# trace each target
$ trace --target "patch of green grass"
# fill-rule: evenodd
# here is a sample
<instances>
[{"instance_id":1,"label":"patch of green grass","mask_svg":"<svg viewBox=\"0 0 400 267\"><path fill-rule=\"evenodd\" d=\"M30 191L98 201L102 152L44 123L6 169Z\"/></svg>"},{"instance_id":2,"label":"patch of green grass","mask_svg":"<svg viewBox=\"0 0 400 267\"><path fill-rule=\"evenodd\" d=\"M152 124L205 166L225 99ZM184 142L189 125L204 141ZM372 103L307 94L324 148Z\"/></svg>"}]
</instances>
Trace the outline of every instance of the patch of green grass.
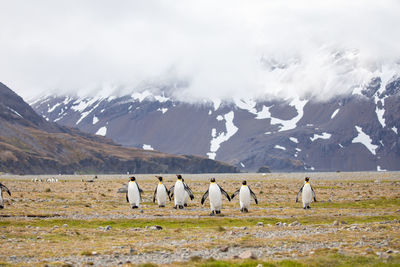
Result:
<instances>
[{"instance_id":1,"label":"patch of green grass","mask_svg":"<svg viewBox=\"0 0 400 267\"><path fill-rule=\"evenodd\" d=\"M378 259L377 257L365 256L353 256L343 255L335 253L336 254L320 255L318 256L295 260L286 260L265 262L258 260L230 260L232 261L210 259L202 261L191 261L190 264L184 262L182 265L202 267L226 267L230 266L237 267L254 267L261 263L265 267L304 267L302 266L321 267L325 266L334 267L344 267L357 266L376 267L380 266L389 267L399 266L400 262L400 258L396 257L391 260Z\"/></svg>"},{"instance_id":2,"label":"patch of green grass","mask_svg":"<svg viewBox=\"0 0 400 267\"><path fill-rule=\"evenodd\" d=\"M336 217L328 216L317 216L299 216L295 218L285 219L273 217L255 218L202 218L194 220L195 219L172 219L168 218L150 219L137 219L133 220L129 219L105 220L85 220L63 219L41 219L6 221L0 221L0 226L5 226L24 227L28 225L35 227L49 227L58 226L60 227L64 224L68 224L70 228L86 228L91 229L110 225L115 229L138 228L145 228L146 226L159 225L166 229L180 229L205 228L221 230L227 227L233 227L256 226L257 222L261 222L265 225L269 224L273 225L278 222L283 222L290 223L296 220L303 224L331 224ZM343 220L349 223L365 223L391 220L396 219L400 219L400 215L385 215L383 216L343 216L336 218L342 220Z\"/></svg>"},{"instance_id":3,"label":"patch of green grass","mask_svg":"<svg viewBox=\"0 0 400 267\"><path fill-rule=\"evenodd\" d=\"M385 198L380 198L378 199L364 200L360 201L338 202L318 202L312 203L312 206L318 208L356 208L365 209L386 208L398 208L400 205L400 199L398 198L389 199Z\"/></svg>"}]
</instances>

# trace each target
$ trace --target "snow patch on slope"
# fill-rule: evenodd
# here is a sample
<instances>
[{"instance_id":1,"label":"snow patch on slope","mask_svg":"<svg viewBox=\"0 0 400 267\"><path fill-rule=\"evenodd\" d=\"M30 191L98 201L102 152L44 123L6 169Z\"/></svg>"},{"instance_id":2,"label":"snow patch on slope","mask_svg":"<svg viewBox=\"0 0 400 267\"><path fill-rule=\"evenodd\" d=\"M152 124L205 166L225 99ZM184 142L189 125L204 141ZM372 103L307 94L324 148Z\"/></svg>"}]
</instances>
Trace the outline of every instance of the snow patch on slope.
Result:
<instances>
[{"instance_id":1,"label":"snow patch on slope","mask_svg":"<svg viewBox=\"0 0 400 267\"><path fill-rule=\"evenodd\" d=\"M94 104L98 99L94 98L90 98L92 99L77 99L73 104L71 108L73 110L82 113L88 107Z\"/></svg>"},{"instance_id":2,"label":"snow patch on slope","mask_svg":"<svg viewBox=\"0 0 400 267\"><path fill-rule=\"evenodd\" d=\"M299 143L298 139L294 137L291 137L289 138L290 140L291 141L295 143Z\"/></svg>"},{"instance_id":3,"label":"snow patch on slope","mask_svg":"<svg viewBox=\"0 0 400 267\"><path fill-rule=\"evenodd\" d=\"M320 135L316 134L315 133L313 137L310 137L310 139L312 142L316 140L317 139L330 139L331 135L331 134L325 132Z\"/></svg>"},{"instance_id":4,"label":"snow patch on slope","mask_svg":"<svg viewBox=\"0 0 400 267\"><path fill-rule=\"evenodd\" d=\"M18 112L13 109L9 107L7 107L8 109L18 116L22 118L24 117L18 113ZM48 120L47 117L46 119Z\"/></svg>"},{"instance_id":5,"label":"snow patch on slope","mask_svg":"<svg viewBox=\"0 0 400 267\"><path fill-rule=\"evenodd\" d=\"M398 130L395 126L391 128L396 134L398 134Z\"/></svg>"},{"instance_id":6,"label":"snow patch on slope","mask_svg":"<svg viewBox=\"0 0 400 267\"><path fill-rule=\"evenodd\" d=\"M54 107L49 108L47 112L50 113L54 111L57 107L61 105L61 103L58 103L53 106Z\"/></svg>"},{"instance_id":7,"label":"snow patch on slope","mask_svg":"<svg viewBox=\"0 0 400 267\"><path fill-rule=\"evenodd\" d=\"M103 126L104 127L99 128L97 132L96 131L96 135L98 135L105 136L107 132L107 127Z\"/></svg>"},{"instance_id":8,"label":"snow patch on slope","mask_svg":"<svg viewBox=\"0 0 400 267\"><path fill-rule=\"evenodd\" d=\"M143 144L142 148L145 150L154 150L154 149L151 145Z\"/></svg>"},{"instance_id":9,"label":"snow patch on slope","mask_svg":"<svg viewBox=\"0 0 400 267\"><path fill-rule=\"evenodd\" d=\"M376 111L375 109L377 116L377 117L379 121L383 128L386 126L385 122L385 118L384 120L383 116L385 112L385 110L383 109L379 109L377 105L376 107Z\"/></svg>"},{"instance_id":10,"label":"snow patch on slope","mask_svg":"<svg viewBox=\"0 0 400 267\"><path fill-rule=\"evenodd\" d=\"M267 107L263 105L263 107L261 111L257 113L256 119L264 119L271 118L271 114L269 110L269 107Z\"/></svg>"},{"instance_id":11,"label":"snow patch on slope","mask_svg":"<svg viewBox=\"0 0 400 267\"><path fill-rule=\"evenodd\" d=\"M238 130L238 129L233 123L234 116L234 112L230 110L230 112L224 115L223 117L225 120L226 132L222 132L218 134L217 133L215 128L213 128L211 134L212 138L210 142L210 152L206 155L211 159L215 159L216 155L216 153L220 147L221 143L222 143L229 140Z\"/></svg>"},{"instance_id":12,"label":"snow patch on slope","mask_svg":"<svg viewBox=\"0 0 400 267\"><path fill-rule=\"evenodd\" d=\"M167 112L168 110L168 108L158 108L157 111L161 111L163 114Z\"/></svg>"},{"instance_id":13,"label":"snow patch on slope","mask_svg":"<svg viewBox=\"0 0 400 267\"><path fill-rule=\"evenodd\" d=\"M361 127L357 126L355 126L356 129L358 133L358 136L353 139L352 142L353 143L360 143L364 145L373 155L376 155L376 150L378 147L377 145L373 145L372 143L372 139L368 135L363 132Z\"/></svg>"},{"instance_id":14,"label":"snow patch on slope","mask_svg":"<svg viewBox=\"0 0 400 267\"><path fill-rule=\"evenodd\" d=\"M275 144L274 148L284 150L286 150L286 148L282 146L276 145Z\"/></svg>"},{"instance_id":15,"label":"snow patch on slope","mask_svg":"<svg viewBox=\"0 0 400 267\"><path fill-rule=\"evenodd\" d=\"M93 125L97 123L99 120L96 116L93 116Z\"/></svg>"},{"instance_id":16,"label":"snow patch on slope","mask_svg":"<svg viewBox=\"0 0 400 267\"><path fill-rule=\"evenodd\" d=\"M332 119L336 116L340 109L339 108L335 110L331 116L331 120Z\"/></svg>"},{"instance_id":17,"label":"snow patch on slope","mask_svg":"<svg viewBox=\"0 0 400 267\"><path fill-rule=\"evenodd\" d=\"M282 125L280 129L279 128L279 132L284 131L291 130L297 127L297 123L303 116L303 109L306 104L307 104L308 100L301 100L298 98L294 98L289 104L290 106L294 106L296 108L298 115L293 118L290 120L283 120L271 117L271 123L272 125L276 125L278 124Z\"/></svg>"}]
</instances>

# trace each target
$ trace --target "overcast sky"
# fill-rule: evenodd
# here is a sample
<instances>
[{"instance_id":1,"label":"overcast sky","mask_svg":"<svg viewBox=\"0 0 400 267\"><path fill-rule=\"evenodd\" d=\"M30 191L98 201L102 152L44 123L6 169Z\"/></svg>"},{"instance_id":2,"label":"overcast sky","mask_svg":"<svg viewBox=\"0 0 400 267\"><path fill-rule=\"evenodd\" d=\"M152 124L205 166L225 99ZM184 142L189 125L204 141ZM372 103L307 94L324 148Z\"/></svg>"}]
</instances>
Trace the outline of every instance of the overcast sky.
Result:
<instances>
[{"instance_id":1,"label":"overcast sky","mask_svg":"<svg viewBox=\"0 0 400 267\"><path fill-rule=\"evenodd\" d=\"M208 0L195 1L183 0L108 1L98 0L87 1L83 0L38 0L32 1L0 0L0 80L26 99L45 93L66 92L85 94L118 92L123 93L142 89L146 86L175 86L174 94L179 98L187 99L273 96L284 97L295 94L302 95L309 94L326 97L351 90L353 86L361 85L382 71L395 73L399 70L400 54L400 0L264 0L260 1Z\"/></svg>"}]
</instances>

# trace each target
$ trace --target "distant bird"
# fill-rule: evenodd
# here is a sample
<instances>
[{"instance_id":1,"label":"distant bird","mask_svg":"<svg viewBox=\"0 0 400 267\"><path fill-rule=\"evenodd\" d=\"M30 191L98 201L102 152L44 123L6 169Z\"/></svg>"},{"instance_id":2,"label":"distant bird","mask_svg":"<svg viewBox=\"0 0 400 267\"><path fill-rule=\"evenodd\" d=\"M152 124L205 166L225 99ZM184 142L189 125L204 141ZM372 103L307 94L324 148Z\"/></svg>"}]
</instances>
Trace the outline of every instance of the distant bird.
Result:
<instances>
[{"instance_id":1,"label":"distant bird","mask_svg":"<svg viewBox=\"0 0 400 267\"><path fill-rule=\"evenodd\" d=\"M1 183L0 184L0 209L3 209L4 207L3 195L3 191L6 191L11 197L11 193L10 191L6 186Z\"/></svg>"},{"instance_id":2,"label":"distant bird","mask_svg":"<svg viewBox=\"0 0 400 267\"><path fill-rule=\"evenodd\" d=\"M128 184L128 190L126 194L126 199L129 204L130 204L132 209L138 208L140 204L141 198L141 193L143 193L143 190L141 189L140 188L136 181L136 178L132 176Z\"/></svg>"},{"instance_id":3,"label":"distant bird","mask_svg":"<svg viewBox=\"0 0 400 267\"><path fill-rule=\"evenodd\" d=\"M201 200L201 202L202 206L205 200L206 200L207 196L209 196L210 202L210 206L211 212L210 216L214 216L214 214L219 214L221 213L222 201L222 193L226 196L229 201L231 201L231 199L227 192L223 189L215 182L215 178L211 178L209 188L204 194Z\"/></svg>"},{"instance_id":4,"label":"distant bird","mask_svg":"<svg viewBox=\"0 0 400 267\"><path fill-rule=\"evenodd\" d=\"M310 203L311 203L313 199L315 203L317 201L316 196L314 191L312 187L309 182L309 177L306 177L303 185L298 193L296 197L296 202L297 204L300 193L302 193L302 197L303 207L305 209L310 209Z\"/></svg>"},{"instance_id":5,"label":"distant bird","mask_svg":"<svg viewBox=\"0 0 400 267\"><path fill-rule=\"evenodd\" d=\"M253 197L255 201L256 204L258 204L258 202L257 198L255 194L250 188L251 187L247 186L247 182L244 180L242 183L242 184L241 188L236 191L231 195L231 199L232 199L238 194L239 194L240 206L240 210L241 212L245 212L247 213L250 206L251 197Z\"/></svg>"},{"instance_id":6,"label":"distant bird","mask_svg":"<svg viewBox=\"0 0 400 267\"><path fill-rule=\"evenodd\" d=\"M184 208L185 200L185 191L189 196L192 201L194 198L194 196L191 190L183 180L182 176L181 175L177 175L177 180L174 186L171 187L169 191L171 192L171 197L175 196L174 197L174 201L175 205L174 208L177 209L177 208L182 209Z\"/></svg>"},{"instance_id":7,"label":"distant bird","mask_svg":"<svg viewBox=\"0 0 400 267\"><path fill-rule=\"evenodd\" d=\"M170 192L167 188L163 183L163 177L159 176L155 176L158 178L159 182L155 190L153 198L153 203L157 199L158 206L161 207L165 207L167 199L167 195L169 199L171 202Z\"/></svg>"}]
</instances>

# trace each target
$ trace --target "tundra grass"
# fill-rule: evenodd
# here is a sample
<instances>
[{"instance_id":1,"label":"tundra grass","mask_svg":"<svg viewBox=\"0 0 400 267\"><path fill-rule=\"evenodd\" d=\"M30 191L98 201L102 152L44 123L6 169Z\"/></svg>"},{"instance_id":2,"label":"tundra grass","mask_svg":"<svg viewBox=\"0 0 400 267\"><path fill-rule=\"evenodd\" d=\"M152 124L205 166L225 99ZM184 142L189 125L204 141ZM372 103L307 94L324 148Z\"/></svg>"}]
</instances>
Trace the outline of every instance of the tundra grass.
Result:
<instances>
[{"instance_id":1,"label":"tundra grass","mask_svg":"<svg viewBox=\"0 0 400 267\"><path fill-rule=\"evenodd\" d=\"M0 221L0 227L12 226L15 227L23 227L27 226L38 227L52 227L56 226L60 227L66 224L71 228L84 228L91 229L101 227L110 226L114 228L143 228L155 225L159 225L165 228L175 229L180 228L184 229L199 228L210 228L220 229L224 227L248 227L255 226L259 221L265 225L269 224L273 225L279 222L290 224L292 222L297 221L304 225L313 224L330 224L334 220L345 221L348 223L369 223L385 221L400 220L400 215L368 216L339 216L337 217L312 215L314 216L294 217L289 219L271 218L228 218L220 217L216 218L176 219L165 218L149 219L126 219L104 220L85 220L63 219L45 219L23 220L8 220Z\"/></svg>"},{"instance_id":2,"label":"tundra grass","mask_svg":"<svg viewBox=\"0 0 400 267\"><path fill-rule=\"evenodd\" d=\"M255 267L260 264L264 267L340 267L362 266L369 267L391 267L400 266L400 257L396 256L389 260L380 259L376 257L368 256L355 256L343 255L336 253L332 254L322 255L295 260L289 260L287 259L278 261L242 260L233 260L229 261L210 259L207 260L195 259L187 263L179 263L180 266L212 267Z\"/></svg>"}]
</instances>

